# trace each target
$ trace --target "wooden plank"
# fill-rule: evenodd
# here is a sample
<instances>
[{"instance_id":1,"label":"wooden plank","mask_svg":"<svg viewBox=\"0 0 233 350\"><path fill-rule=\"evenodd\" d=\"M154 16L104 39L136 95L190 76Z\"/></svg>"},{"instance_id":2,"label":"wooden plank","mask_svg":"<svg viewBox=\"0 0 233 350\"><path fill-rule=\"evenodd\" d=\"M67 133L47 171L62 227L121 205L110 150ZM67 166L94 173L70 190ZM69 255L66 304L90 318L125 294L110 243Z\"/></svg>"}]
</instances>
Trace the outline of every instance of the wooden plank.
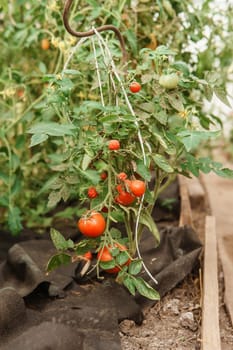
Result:
<instances>
[{"instance_id":1,"label":"wooden plank","mask_svg":"<svg viewBox=\"0 0 233 350\"><path fill-rule=\"evenodd\" d=\"M191 207L188 190L186 178L183 176L179 175L178 178L179 183L179 187L181 203L180 213L179 226L182 226L187 225L193 227L193 224Z\"/></svg>"},{"instance_id":2,"label":"wooden plank","mask_svg":"<svg viewBox=\"0 0 233 350\"><path fill-rule=\"evenodd\" d=\"M233 300L232 296L233 286L233 280L232 276L233 266L233 236L228 234L229 235L226 234L219 238L218 242L220 255L224 277L225 290L224 291L224 300L226 308L230 317L232 326L233 326Z\"/></svg>"},{"instance_id":3,"label":"wooden plank","mask_svg":"<svg viewBox=\"0 0 233 350\"><path fill-rule=\"evenodd\" d=\"M206 216L205 233L204 267L203 288L203 294L202 317L202 350L221 350L220 330L219 323L219 306L218 283L218 277L217 254L217 249L216 226L215 217L211 216Z\"/></svg>"},{"instance_id":4,"label":"wooden plank","mask_svg":"<svg viewBox=\"0 0 233 350\"><path fill-rule=\"evenodd\" d=\"M216 219L216 226L218 245L220 261L221 261L224 277L224 299L225 305L230 317L233 326L233 300L232 296L233 286L233 280L232 276L233 268L233 214L232 216L233 200L232 190L233 186L233 180L231 179L222 178L213 173L206 175L202 175L202 177L209 200L212 213ZM230 167L229 164L225 164L225 165Z\"/></svg>"}]
</instances>

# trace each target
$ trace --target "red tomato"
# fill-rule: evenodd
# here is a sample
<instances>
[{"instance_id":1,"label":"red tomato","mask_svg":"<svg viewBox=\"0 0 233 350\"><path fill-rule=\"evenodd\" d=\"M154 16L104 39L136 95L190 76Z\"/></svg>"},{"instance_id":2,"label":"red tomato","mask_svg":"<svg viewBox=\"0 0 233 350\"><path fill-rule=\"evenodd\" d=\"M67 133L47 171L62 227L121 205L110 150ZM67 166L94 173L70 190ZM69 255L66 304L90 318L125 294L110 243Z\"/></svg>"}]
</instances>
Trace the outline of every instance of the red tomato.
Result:
<instances>
[{"instance_id":1,"label":"red tomato","mask_svg":"<svg viewBox=\"0 0 233 350\"><path fill-rule=\"evenodd\" d=\"M142 196L145 192L146 190L146 186L145 182L144 182L140 180L130 180L132 181L128 181L127 184L130 190L134 196L138 197Z\"/></svg>"},{"instance_id":2,"label":"red tomato","mask_svg":"<svg viewBox=\"0 0 233 350\"><path fill-rule=\"evenodd\" d=\"M106 171L105 171L101 173L100 176L101 179L104 180L108 177L108 175Z\"/></svg>"},{"instance_id":3,"label":"red tomato","mask_svg":"<svg viewBox=\"0 0 233 350\"><path fill-rule=\"evenodd\" d=\"M129 87L131 92L134 93L136 93L140 91L141 90L141 86L138 82L134 81L136 82L132 82Z\"/></svg>"},{"instance_id":4,"label":"red tomato","mask_svg":"<svg viewBox=\"0 0 233 350\"><path fill-rule=\"evenodd\" d=\"M113 255L112 257L111 250L114 248L110 246L106 247L105 245L98 253L97 257L100 261L105 262L111 261L114 260ZM119 243L115 243L113 247L117 247L120 251L126 251L127 249L127 247ZM117 273L121 270L119 266L114 267L114 268L106 270L105 271L109 273ZM122 266L127 265L129 265L131 261L130 259Z\"/></svg>"},{"instance_id":5,"label":"red tomato","mask_svg":"<svg viewBox=\"0 0 233 350\"><path fill-rule=\"evenodd\" d=\"M50 43L48 39L46 38L45 38L41 40L41 46L42 50L48 50L50 46Z\"/></svg>"},{"instance_id":6,"label":"red tomato","mask_svg":"<svg viewBox=\"0 0 233 350\"><path fill-rule=\"evenodd\" d=\"M100 210L103 212L107 213L108 212L108 208L105 206Z\"/></svg>"},{"instance_id":7,"label":"red tomato","mask_svg":"<svg viewBox=\"0 0 233 350\"><path fill-rule=\"evenodd\" d=\"M92 260L92 253L89 251L84 254L83 255L84 258L88 260Z\"/></svg>"},{"instance_id":8,"label":"red tomato","mask_svg":"<svg viewBox=\"0 0 233 350\"><path fill-rule=\"evenodd\" d=\"M84 235L90 237L97 237L103 234L105 230L106 224L105 219L101 213L96 212L92 212L89 216L80 218L77 224L79 231Z\"/></svg>"},{"instance_id":9,"label":"red tomato","mask_svg":"<svg viewBox=\"0 0 233 350\"><path fill-rule=\"evenodd\" d=\"M95 187L90 187L88 190L88 197L92 199L97 197L98 195L98 193Z\"/></svg>"},{"instance_id":10,"label":"red tomato","mask_svg":"<svg viewBox=\"0 0 233 350\"><path fill-rule=\"evenodd\" d=\"M128 192L124 191L120 193L119 194L115 199L116 202L122 205L127 206L131 204L135 201L135 196L134 196Z\"/></svg>"},{"instance_id":11,"label":"red tomato","mask_svg":"<svg viewBox=\"0 0 233 350\"><path fill-rule=\"evenodd\" d=\"M115 201L120 204L126 206L130 205L131 204L135 201L135 196L125 190L123 186L120 184L116 186L116 188L119 194L116 196Z\"/></svg>"},{"instance_id":12,"label":"red tomato","mask_svg":"<svg viewBox=\"0 0 233 350\"><path fill-rule=\"evenodd\" d=\"M110 140L108 144L109 151L110 150L119 150L120 148L120 142L117 140Z\"/></svg>"},{"instance_id":13,"label":"red tomato","mask_svg":"<svg viewBox=\"0 0 233 350\"><path fill-rule=\"evenodd\" d=\"M119 180L123 181L127 179L127 174L123 172L122 172L118 174L117 177Z\"/></svg>"},{"instance_id":14,"label":"red tomato","mask_svg":"<svg viewBox=\"0 0 233 350\"><path fill-rule=\"evenodd\" d=\"M24 97L24 89L22 88L18 90L17 91L17 95L19 99L20 97L20 99Z\"/></svg>"}]
</instances>

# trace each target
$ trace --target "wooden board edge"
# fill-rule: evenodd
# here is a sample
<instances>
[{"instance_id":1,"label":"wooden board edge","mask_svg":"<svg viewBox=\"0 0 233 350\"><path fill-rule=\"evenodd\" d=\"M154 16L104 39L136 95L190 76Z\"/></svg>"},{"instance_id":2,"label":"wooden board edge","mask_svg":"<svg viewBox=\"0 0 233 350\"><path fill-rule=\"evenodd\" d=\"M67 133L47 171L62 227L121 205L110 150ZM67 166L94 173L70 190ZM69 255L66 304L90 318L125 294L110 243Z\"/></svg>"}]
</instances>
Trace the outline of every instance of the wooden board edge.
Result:
<instances>
[{"instance_id":1,"label":"wooden board edge","mask_svg":"<svg viewBox=\"0 0 233 350\"><path fill-rule=\"evenodd\" d=\"M205 229L204 259L203 287L202 308L202 350L221 350L220 326L219 325L219 299L218 276L218 257L217 248L216 225L216 221L214 216L206 216Z\"/></svg>"}]
</instances>

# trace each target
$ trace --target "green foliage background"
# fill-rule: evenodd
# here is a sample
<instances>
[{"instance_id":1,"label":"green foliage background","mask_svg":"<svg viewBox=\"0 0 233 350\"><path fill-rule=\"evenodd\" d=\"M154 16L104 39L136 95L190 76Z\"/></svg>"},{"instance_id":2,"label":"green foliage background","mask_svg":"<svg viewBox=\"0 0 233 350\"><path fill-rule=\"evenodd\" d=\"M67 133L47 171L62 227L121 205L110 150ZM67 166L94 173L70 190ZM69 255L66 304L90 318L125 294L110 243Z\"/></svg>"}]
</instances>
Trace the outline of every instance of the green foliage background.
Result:
<instances>
[{"instance_id":1,"label":"green foliage background","mask_svg":"<svg viewBox=\"0 0 233 350\"><path fill-rule=\"evenodd\" d=\"M23 227L34 227L41 230L51 225L52 217L50 210L60 202L80 198L84 202L86 188L91 184L96 184L97 174L106 167L101 163L94 169L88 167L106 144L106 136L119 137L125 147L130 144L131 155L136 153L137 166L143 177L149 180L149 175L140 162L141 152L134 137L135 129L132 119L123 103L116 110L113 95L109 93L110 84L106 83L103 96L109 99L108 108L104 110L101 106L92 47L89 41L85 43L74 58L68 72L61 78L60 73L72 47L77 41L65 32L62 21L63 2L59 1L33 1L20 0L10 3L5 1L1 5L0 43L1 47L0 70L0 225L17 235ZM153 145L152 166L165 174L181 172L186 175L190 172L197 176L200 170L205 172L213 170L223 176L231 175L219 165L207 159L198 160L197 147L210 136L209 131L219 129L222 117L203 113L204 97L210 100L214 92L227 105L225 89L232 56L232 5L225 9L214 8L211 1L203 1L200 7L193 1L125 1L74 1L71 24L80 31L88 29L93 25L114 24L122 31L126 41L129 60L125 88L134 78L142 83L142 94L129 98L136 111L141 129L146 140ZM176 72L180 78L178 87L174 90L167 90L159 85L160 75ZM118 43L111 33L106 33L106 37L116 61L120 64L121 54ZM41 38L50 39L50 48L46 52L41 49ZM60 216L73 216L75 211L68 207ZM101 59L101 53L97 51L102 73L106 68ZM99 131L104 124L105 136ZM96 124L96 116L101 124Z\"/></svg>"}]
</instances>

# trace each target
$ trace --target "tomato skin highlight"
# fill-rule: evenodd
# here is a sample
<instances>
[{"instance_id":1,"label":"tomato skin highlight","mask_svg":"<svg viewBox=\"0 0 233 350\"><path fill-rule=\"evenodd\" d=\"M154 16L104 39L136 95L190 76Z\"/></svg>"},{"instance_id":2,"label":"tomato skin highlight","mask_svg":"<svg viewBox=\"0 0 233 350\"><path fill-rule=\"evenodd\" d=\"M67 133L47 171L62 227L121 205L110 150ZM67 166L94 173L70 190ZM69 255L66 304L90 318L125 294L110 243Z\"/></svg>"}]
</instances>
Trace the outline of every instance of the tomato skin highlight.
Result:
<instances>
[{"instance_id":1,"label":"tomato skin highlight","mask_svg":"<svg viewBox=\"0 0 233 350\"><path fill-rule=\"evenodd\" d=\"M114 260L113 255L112 257L111 250L114 248L110 246L105 246L98 252L97 257L101 262L106 262ZM114 274L118 273L121 269L120 267L116 266L116 267L106 270L105 271L109 273ZM121 251L127 251L127 247L119 243L115 243L114 246L115 247L119 249ZM129 265L131 261L130 257L129 260L122 266Z\"/></svg>"},{"instance_id":2,"label":"tomato skin highlight","mask_svg":"<svg viewBox=\"0 0 233 350\"><path fill-rule=\"evenodd\" d=\"M133 195L137 197L141 197L145 192L146 190L146 186L145 182L144 182L140 180L132 180L127 183L129 188Z\"/></svg>"},{"instance_id":3,"label":"tomato skin highlight","mask_svg":"<svg viewBox=\"0 0 233 350\"><path fill-rule=\"evenodd\" d=\"M46 51L47 50L50 48L50 43L48 39L46 38L45 38L41 40L41 46L42 50Z\"/></svg>"},{"instance_id":4,"label":"tomato skin highlight","mask_svg":"<svg viewBox=\"0 0 233 350\"><path fill-rule=\"evenodd\" d=\"M134 93L136 93L140 91L141 90L141 86L140 83L139 83L135 81L136 82L132 82L129 87L131 92Z\"/></svg>"},{"instance_id":5,"label":"tomato skin highlight","mask_svg":"<svg viewBox=\"0 0 233 350\"><path fill-rule=\"evenodd\" d=\"M88 190L88 197L91 199L93 199L97 197L98 195L98 193L95 187L90 187Z\"/></svg>"},{"instance_id":6,"label":"tomato skin highlight","mask_svg":"<svg viewBox=\"0 0 233 350\"><path fill-rule=\"evenodd\" d=\"M77 223L77 226L80 232L84 235L88 237L94 238L99 236L103 234L105 230L106 226L106 222L105 219L101 213L97 212L93 212L87 217L81 217Z\"/></svg>"},{"instance_id":7,"label":"tomato skin highlight","mask_svg":"<svg viewBox=\"0 0 233 350\"><path fill-rule=\"evenodd\" d=\"M117 140L110 140L108 144L108 149L111 150L119 150L120 148L120 142Z\"/></svg>"}]
</instances>

